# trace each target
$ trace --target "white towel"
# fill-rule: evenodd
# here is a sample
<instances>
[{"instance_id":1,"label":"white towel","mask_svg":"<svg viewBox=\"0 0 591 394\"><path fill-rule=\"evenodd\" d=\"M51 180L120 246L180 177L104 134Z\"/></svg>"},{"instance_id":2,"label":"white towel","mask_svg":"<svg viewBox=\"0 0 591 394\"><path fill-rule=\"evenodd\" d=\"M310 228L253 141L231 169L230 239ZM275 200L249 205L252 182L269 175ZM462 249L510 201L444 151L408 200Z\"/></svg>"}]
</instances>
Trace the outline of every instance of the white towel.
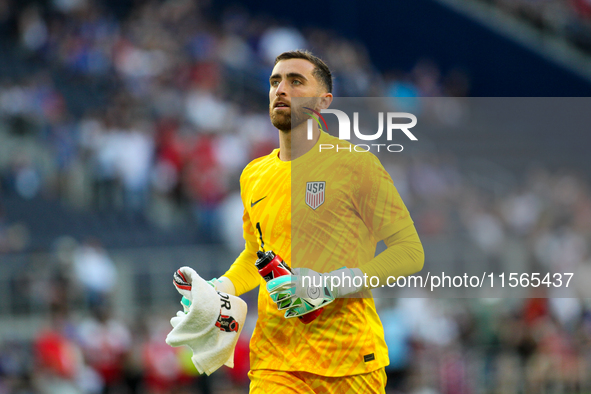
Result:
<instances>
[{"instance_id":1,"label":"white towel","mask_svg":"<svg viewBox=\"0 0 591 394\"><path fill-rule=\"evenodd\" d=\"M192 268L185 267L181 268L187 277L187 282L191 284L191 296L192 304L188 313L179 312L170 320L173 328L166 338L166 343L173 347L187 345L193 352L192 360L199 373L209 375L224 365L233 368L233 361L234 349L245 321L247 310L247 305L241 298L224 293L218 292L204 280Z\"/></svg>"}]
</instances>

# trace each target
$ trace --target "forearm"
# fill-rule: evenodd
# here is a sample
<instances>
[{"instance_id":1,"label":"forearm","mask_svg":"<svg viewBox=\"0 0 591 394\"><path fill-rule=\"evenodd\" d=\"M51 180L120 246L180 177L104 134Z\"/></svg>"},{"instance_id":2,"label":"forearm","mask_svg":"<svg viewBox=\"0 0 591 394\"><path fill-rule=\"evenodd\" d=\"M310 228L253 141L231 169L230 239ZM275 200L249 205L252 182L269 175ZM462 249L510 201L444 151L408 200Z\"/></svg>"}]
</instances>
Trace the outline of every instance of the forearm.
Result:
<instances>
[{"instance_id":1,"label":"forearm","mask_svg":"<svg viewBox=\"0 0 591 394\"><path fill-rule=\"evenodd\" d=\"M388 277L408 276L421 270L424 263L424 251L414 225L412 225L403 229L386 239L384 239L387 249L368 262L359 266L360 270L369 277L375 277L379 278L379 286L386 283Z\"/></svg>"},{"instance_id":2,"label":"forearm","mask_svg":"<svg viewBox=\"0 0 591 394\"><path fill-rule=\"evenodd\" d=\"M388 277L396 278L413 274L421 270L424 262L424 254L422 246L414 225L406 227L384 240L387 246L386 250L371 260L357 267L344 267L326 274L319 274L311 270L301 271L302 282L299 286L302 291L298 296L304 297L308 290L302 278L309 276L309 283L327 283L334 298L341 298L356 293L367 287L377 287L388 284ZM311 276L328 276L325 282L321 278L314 282ZM371 277L379 278L378 283Z\"/></svg>"},{"instance_id":3,"label":"forearm","mask_svg":"<svg viewBox=\"0 0 591 394\"><path fill-rule=\"evenodd\" d=\"M298 268L294 276L288 275L275 278L267 283L267 289L273 301L277 303L278 308L286 311L284 316L288 318L299 317L323 307L338 298L345 298L362 290L373 282L374 287L386 284L388 277L396 277L410 275L421 270L424 262L424 254L422 246L414 225L406 227L384 240L388 248L372 260L356 268L344 267L327 273L321 274L307 268ZM368 277L378 277L379 283L369 280L364 280Z\"/></svg>"},{"instance_id":4,"label":"forearm","mask_svg":"<svg viewBox=\"0 0 591 394\"><path fill-rule=\"evenodd\" d=\"M237 258L228 271L219 280L229 279L234 287L235 294L233 295L239 296L253 289L260 284L261 278L255 266L255 263L257 259L256 253L257 244L252 245L247 245L245 249Z\"/></svg>"}]
</instances>

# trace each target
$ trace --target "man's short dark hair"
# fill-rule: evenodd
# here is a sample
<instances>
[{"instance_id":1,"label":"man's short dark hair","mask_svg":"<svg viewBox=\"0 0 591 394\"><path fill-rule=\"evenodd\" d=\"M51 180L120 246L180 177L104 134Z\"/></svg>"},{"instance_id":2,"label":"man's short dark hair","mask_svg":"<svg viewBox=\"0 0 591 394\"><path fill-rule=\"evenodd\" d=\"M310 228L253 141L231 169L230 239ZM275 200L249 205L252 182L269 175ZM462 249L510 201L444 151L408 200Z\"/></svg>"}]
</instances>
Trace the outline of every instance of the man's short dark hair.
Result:
<instances>
[{"instance_id":1,"label":"man's short dark hair","mask_svg":"<svg viewBox=\"0 0 591 394\"><path fill-rule=\"evenodd\" d=\"M332 93L332 78L331 71L323 60L306 50L296 50L284 52L277 56L275 60L275 66L279 61L291 59L304 59L312 63L315 67L312 73L317 80L325 87L328 93Z\"/></svg>"}]
</instances>

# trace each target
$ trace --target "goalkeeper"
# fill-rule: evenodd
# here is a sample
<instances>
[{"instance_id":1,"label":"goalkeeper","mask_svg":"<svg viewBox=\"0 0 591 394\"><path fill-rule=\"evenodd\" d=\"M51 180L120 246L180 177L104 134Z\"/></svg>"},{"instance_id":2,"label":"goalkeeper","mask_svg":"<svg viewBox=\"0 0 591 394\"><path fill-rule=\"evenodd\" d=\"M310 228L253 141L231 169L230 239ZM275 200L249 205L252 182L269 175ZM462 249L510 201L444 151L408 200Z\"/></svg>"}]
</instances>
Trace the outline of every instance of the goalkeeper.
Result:
<instances>
[{"instance_id":1,"label":"goalkeeper","mask_svg":"<svg viewBox=\"0 0 591 394\"><path fill-rule=\"evenodd\" d=\"M259 286L258 318L250 345L250 393L384 393L386 378L384 368L389 362L383 330L370 291L366 286L364 275L379 277L381 286L389 276L410 275L422 269L424 258L423 249L412 220L390 177L373 153L345 151L351 144L331 136L314 124L312 140L307 140L306 117L299 109L291 106L293 98L310 98L308 106L317 111L328 108L332 100L332 79L330 71L323 61L306 51L291 51L278 55L270 78L269 107L271 122L279 131L280 147L266 156L256 159L245 168L240 179L242 200L244 205L243 226L245 249L222 277L212 282L217 290L239 296ZM272 250L294 268L297 275L280 277L266 283L256 270L257 250ZM322 314L309 324L302 324L296 317L319 307L324 307ZM303 279L317 284L326 277L329 287L293 286ZM345 149L318 152L318 144L331 144ZM383 239L388 248L374 258L376 243ZM350 279L334 289L330 285L333 276Z\"/></svg>"}]
</instances>

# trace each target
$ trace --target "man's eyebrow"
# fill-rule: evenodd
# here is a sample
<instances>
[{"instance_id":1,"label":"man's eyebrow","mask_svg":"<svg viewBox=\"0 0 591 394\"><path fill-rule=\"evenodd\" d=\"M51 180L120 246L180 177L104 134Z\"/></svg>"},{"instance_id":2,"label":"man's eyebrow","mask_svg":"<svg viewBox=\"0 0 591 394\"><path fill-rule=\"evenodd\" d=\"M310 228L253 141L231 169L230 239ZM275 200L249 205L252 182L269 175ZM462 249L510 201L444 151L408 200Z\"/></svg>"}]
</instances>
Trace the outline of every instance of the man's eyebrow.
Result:
<instances>
[{"instance_id":1,"label":"man's eyebrow","mask_svg":"<svg viewBox=\"0 0 591 394\"><path fill-rule=\"evenodd\" d=\"M287 78L299 78L307 81L307 79L304 75L297 73L289 73L285 76L287 76Z\"/></svg>"},{"instance_id":2,"label":"man's eyebrow","mask_svg":"<svg viewBox=\"0 0 591 394\"><path fill-rule=\"evenodd\" d=\"M307 81L308 79L303 75L299 73L295 73L293 72L286 74L287 79L288 78L299 78ZM280 79L282 75L278 74L274 74L270 76L269 80Z\"/></svg>"}]
</instances>

